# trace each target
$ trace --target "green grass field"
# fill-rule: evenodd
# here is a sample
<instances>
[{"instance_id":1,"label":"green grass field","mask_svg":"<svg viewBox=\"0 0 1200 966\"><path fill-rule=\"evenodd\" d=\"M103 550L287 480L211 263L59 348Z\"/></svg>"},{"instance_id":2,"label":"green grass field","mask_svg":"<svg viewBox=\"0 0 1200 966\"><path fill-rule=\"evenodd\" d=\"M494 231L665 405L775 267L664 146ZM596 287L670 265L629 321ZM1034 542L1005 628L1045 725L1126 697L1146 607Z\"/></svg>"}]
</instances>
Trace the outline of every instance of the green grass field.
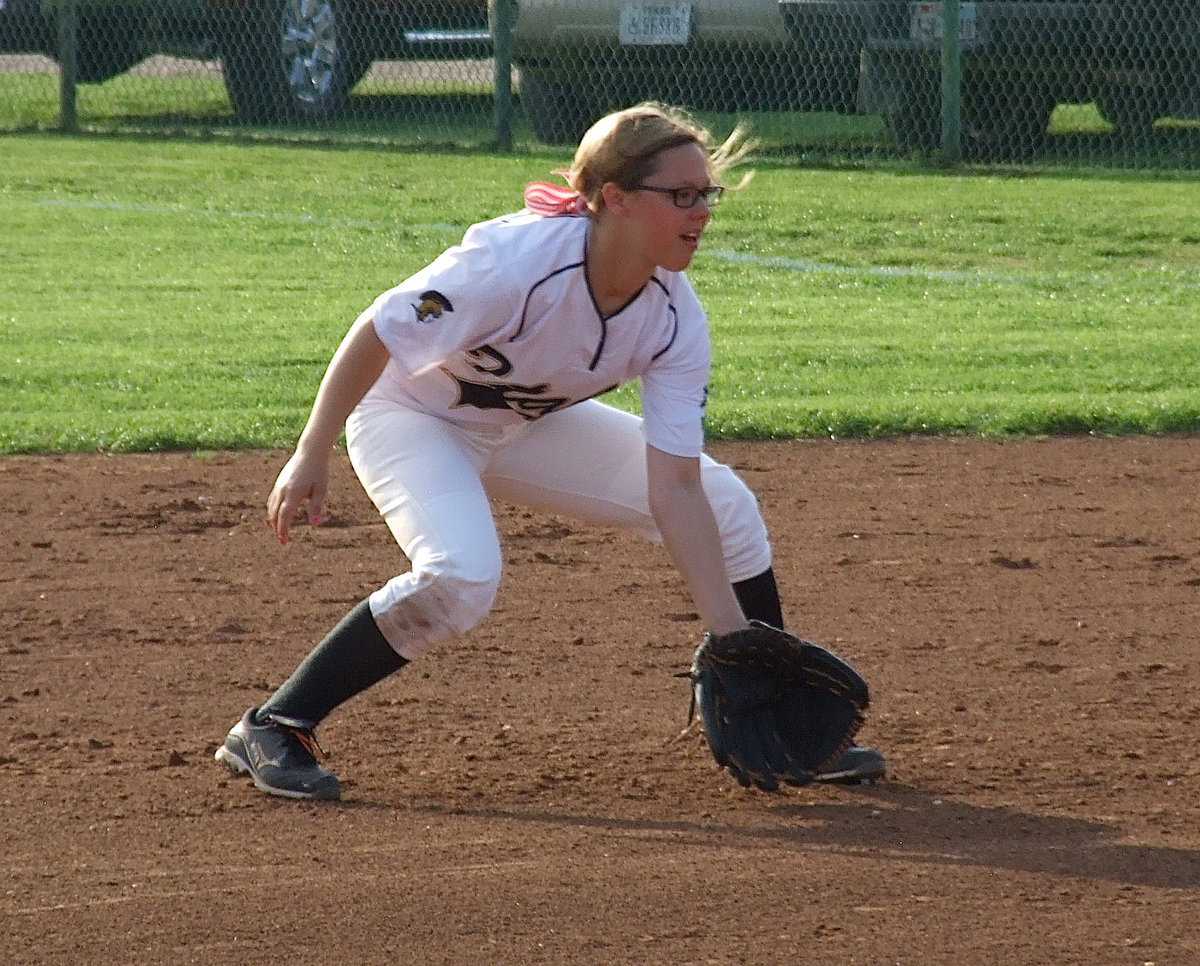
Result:
<instances>
[{"instance_id":1,"label":"green grass field","mask_svg":"<svg viewBox=\"0 0 1200 966\"><path fill-rule=\"evenodd\" d=\"M1200 180L1186 175L1071 170L946 174L910 165L810 168L761 160L752 184L721 206L690 274L711 314L716 357L709 423L712 436L882 436L907 433L1020 434L1057 432L1152 433L1200 430ZM5 225L0 313L0 452L280 446L295 439L329 355L352 320L377 295L451 245L471 222L518 208L522 185L563 165L565 152L447 153L355 147L29 135L4 136L0 196ZM636 409L636 389L624 389L614 401Z\"/></svg>"}]
</instances>

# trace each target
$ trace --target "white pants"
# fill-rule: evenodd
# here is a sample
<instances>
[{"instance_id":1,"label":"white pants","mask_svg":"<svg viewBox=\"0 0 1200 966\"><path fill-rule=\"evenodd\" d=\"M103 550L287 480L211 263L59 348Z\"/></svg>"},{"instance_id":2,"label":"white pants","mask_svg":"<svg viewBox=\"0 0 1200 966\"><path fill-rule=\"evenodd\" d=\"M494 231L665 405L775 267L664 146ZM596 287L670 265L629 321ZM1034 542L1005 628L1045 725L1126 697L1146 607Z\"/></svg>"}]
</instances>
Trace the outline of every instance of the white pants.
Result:
<instances>
[{"instance_id":1,"label":"white pants","mask_svg":"<svg viewBox=\"0 0 1200 966\"><path fill-rule=\"evenodd\" d=\"M468 633L489 613L501 580L502 554L490 503L492 498L589 523L628 529L655 541L662 540L649 512L644 438L640 418L592 400L515 427L466 430L434 417L368 395L347 422L348 451L355 471L412 566L370 596L370 609L382 633L402 657L414 659L438 642ZM772 564L768 537L755 497L730 468L702 456L702 482L719 526L728 578L734 583L760 574Z\"/></svg>"}]
</instances>

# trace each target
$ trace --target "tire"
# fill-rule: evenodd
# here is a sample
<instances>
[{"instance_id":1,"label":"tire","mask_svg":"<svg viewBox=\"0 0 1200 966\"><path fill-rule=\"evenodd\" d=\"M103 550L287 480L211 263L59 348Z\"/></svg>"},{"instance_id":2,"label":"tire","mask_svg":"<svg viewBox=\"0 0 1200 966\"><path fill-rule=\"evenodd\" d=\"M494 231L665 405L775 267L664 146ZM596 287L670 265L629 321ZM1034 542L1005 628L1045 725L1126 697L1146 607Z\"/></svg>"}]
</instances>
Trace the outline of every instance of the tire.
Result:
<instances>
[{"instance_id":1,"label":"tire","mask_svg":"<svg viewBox=\"0 0 1200 966\"><path fill-rule=\"evenodd\" d=\"M370 66L371 56L350 13L350 4L344 0L251 0L251 9L228 20L221 41L225 85L240 122L258 124L325 121L341 113L351 90Z\"/></svg>"},{"instance_id":2,"label":"tire","mask_svg":"<svg viewBox=\"0 0 1200 966\"><path fill-rule=\"evenodd\" d=\"M1036 77L1021 79L991 77L964 84L962 119L964 154L970 159L988 161L992 160L1027 161L1044 147L1048 124L1055 105L1055 98Z\"/></svg>"},{"instance_id":3,"label":"tire","mask_svg":"<svg viewBox=\"0 0 1200 966\"><path fill-rule=\"evenodd\" d=\"M605 105L596 92L589 86L548 81L540 71L522 69L519 78L521 103L537 138L547 144L576 144L591 124L603 114Z\"/></svg>"},{"instance_id":4,"label":"tire","mask_svg":"<svg viewBox=\"0 0 1200 966\"><path fill-rule=\"evenodd\" d=\"M145 35L145 15L142 10L117 6L94 12L85 7L79 18L77 31L76 80L82 83L95 83L105 81L126 71L148 56L148 51L143 48L142 39Z\"/></svg>"},{"instance_id":5,"label":"tire","mask_svg":"<svg viewBox=\"0 0 1200 966\"><path fill-rule=\"evenodd\" d=\"M964 78L961 106L962 145L964 158L979 161L1027 161L1044 146L1047 127L1056 101L1035 79L1026 82L993 77ZM898 145L909 151L931 152L940 149L942 136L940 81L936 72L925 69L908 70L898 81L893 108L884 117Z\"/></svg>"},{"instance_id":6,"label":"tire","mask_svg":"<svg viewBox=\"0 0 1200 966\"><path fill-rule=\"evenodd\" d=\"M1127 135L1136 135L1148 132L1160 115L1158 106L1159 98L1156 91L1127 85L1110 84L1105 86L1099 93L1096 100L1096 106L1105 120L1112 124L1118 134Z\"/></svg>"},{"instance_id":7,"label":"tire","mask_svg":"<svg viewBox=\"0 0 1200 966\"><path fill-rule=\"evenodd\" d=\"M941 142L940 91L938 75L923 67L901 63L892 75L891 82L895 87L888 110L884 112L884 119L898 146L907 151L929 152L937 149Z\"/></svg>"},{"instance_id":8,"label":"tire","mask_svg":"<svg viewBox=\"0 0 1200 966\"><path fill-rule=\"evenodd\" d=\"M812 110L829 111L847 115L856 113L859 81L859 56L856 52L843 58L831 59L827 62L812 87L810 96L805 106Z\"/></svg>"}]
</instances>

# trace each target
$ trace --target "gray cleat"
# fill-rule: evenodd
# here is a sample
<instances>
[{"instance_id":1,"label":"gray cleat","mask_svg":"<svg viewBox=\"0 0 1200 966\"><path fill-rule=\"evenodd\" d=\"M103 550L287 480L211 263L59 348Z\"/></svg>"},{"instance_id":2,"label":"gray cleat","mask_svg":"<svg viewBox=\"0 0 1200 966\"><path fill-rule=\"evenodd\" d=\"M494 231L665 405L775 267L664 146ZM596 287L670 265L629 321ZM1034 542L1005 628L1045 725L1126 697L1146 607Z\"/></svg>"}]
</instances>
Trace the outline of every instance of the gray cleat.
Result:
<instances>
[{"instance_id":1,"label":"gray cleat","mask_svg":"<svg viewBox=\"0 0 1200 966\"><path fill-rule=\"evenodd\" d=\"M876 750L855 745L848 749L839 762L829 771L818 775L816 780L820 782L839 784L872 784L886 775L886 761L883 755Z\"/></svg>"},{"instance_id":2,"label":"gray cleat","mask_svg":"<svg viewBox=\"0 0 1200 966\"><path fill-rule=\"evenodd\" d=\"M297 799L335 800L340 798L341 786L336 776L318 765L315 754L320 750L316 742L312 724L272 715L267 724L258 724L255 718L256 709L250 709L232 729L214 757L236 775L248 775L259 790L274 795Z\"/></svg>"}]
</instances>

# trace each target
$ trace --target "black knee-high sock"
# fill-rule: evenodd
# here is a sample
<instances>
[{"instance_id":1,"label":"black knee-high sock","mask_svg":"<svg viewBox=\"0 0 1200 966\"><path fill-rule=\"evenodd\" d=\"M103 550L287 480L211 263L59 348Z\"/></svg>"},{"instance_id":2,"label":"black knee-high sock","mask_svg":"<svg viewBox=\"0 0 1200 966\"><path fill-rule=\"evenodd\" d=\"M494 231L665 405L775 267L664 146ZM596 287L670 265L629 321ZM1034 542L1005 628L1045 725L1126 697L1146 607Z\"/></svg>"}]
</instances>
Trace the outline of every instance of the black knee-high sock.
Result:
<instances>
[{"instance_id":1,"label":"black knee-high sock","mask_svg":"<svg viewBox=\"0 0 1200 966\"><path fill-rule=\"evenodd\" d=\"M746 617L782 630L784 626L780 596L775 576L771 567L757 576L731 584Z\"/></svg>"},{"instance_id":2,"label":"black knee-high sock","mask_svg":"<svg viewBox=\"0 0 1200 966\"><path fill-rule=\"evenodd\" d=\"M395 651L380 631L370 611L368 603L365 599L354 607L330 633L308 655L285 682L258 710L257 719L263 723L269 713L315 725L340 704L367 689L409 663Z\"/></svg>"}]
</instances>

